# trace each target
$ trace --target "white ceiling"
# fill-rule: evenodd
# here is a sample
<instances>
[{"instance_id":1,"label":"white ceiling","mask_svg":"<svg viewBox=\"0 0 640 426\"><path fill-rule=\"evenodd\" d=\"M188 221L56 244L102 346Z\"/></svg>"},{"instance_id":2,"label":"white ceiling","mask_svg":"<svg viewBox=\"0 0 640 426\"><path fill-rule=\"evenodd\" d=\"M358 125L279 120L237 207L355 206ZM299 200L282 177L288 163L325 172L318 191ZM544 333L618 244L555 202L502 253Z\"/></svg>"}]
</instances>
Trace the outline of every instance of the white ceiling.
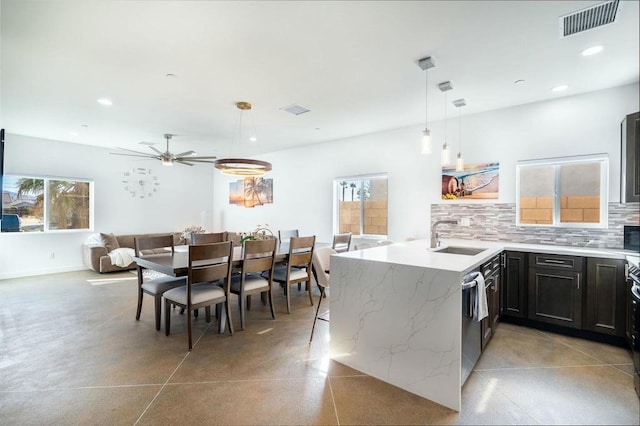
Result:
<instances>
[{"instance_id":1,"label":"white ceiling","mask_svg":"<svg viewBox=\"0 0 640 426\"><path fill-rule=\"evenodd\" d=\"M617 22L560 40L558 17L598 3L594 1L339 1L59 1L1 0L1 126L11 133L109 147L122 147L151 152L140 141L156 142L163 148L163 133L175 133L171 151L197 150L199 155L223 155L265 152L412 125L425 125L425 72L416 65L419 58L432 55L437 66L429 71L429 121L444 118L444 95L436 87L439 82L451 80L455 89L447 93L448 101L464 97L469 104L462 110L463 115L639 82L639 2L625 0ZM237 101L251 101L255 109L244 116L243 139L255 128L259 142L237 141ZM605 44L605 51L592 57L582 57L579 51L595 44ZM296 117L280 109L296 103L312 110ZM95 101L103 96L113 100L113 107L104 107ZM566 83L570 89L561 93L550 92L551 87ZM449 101L448 115L458 114Z\"/></svg>"}]
</instances>

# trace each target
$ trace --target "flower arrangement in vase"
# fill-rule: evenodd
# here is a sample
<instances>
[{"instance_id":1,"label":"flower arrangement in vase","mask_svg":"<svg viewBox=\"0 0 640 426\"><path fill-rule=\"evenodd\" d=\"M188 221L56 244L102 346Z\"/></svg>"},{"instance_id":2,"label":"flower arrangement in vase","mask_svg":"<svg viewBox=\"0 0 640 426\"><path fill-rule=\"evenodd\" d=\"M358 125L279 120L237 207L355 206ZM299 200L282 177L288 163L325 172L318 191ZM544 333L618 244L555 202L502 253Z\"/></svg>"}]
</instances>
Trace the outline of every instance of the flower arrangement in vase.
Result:
<instances>
[{"instance_id":1,"label":"flower arrangement in vase","mask_svg":"<svg viewBox=\"0 0 640 426\"><path fill-rule=\"evenodd\" d=\"M184 229L181 235L183 243L188 244L190 243L192 234L198 234L205 233L206 231L203 227L199 226L191 226Z\"/></svg>"},{"instance_id":2,"label":"flower arrangement in vase","mask_svg":"<svg viewBox=\"0 0 640 426\"><path fill-rule=\"evenodd\" d=\"M240 233L241 238L240 240L241 244L248 240L263 240L268 239L275 238L274 234L268 227L269 225L265 223L265 225L257 224L257 228L249 233Z\"/></svg>"}]
</instances>

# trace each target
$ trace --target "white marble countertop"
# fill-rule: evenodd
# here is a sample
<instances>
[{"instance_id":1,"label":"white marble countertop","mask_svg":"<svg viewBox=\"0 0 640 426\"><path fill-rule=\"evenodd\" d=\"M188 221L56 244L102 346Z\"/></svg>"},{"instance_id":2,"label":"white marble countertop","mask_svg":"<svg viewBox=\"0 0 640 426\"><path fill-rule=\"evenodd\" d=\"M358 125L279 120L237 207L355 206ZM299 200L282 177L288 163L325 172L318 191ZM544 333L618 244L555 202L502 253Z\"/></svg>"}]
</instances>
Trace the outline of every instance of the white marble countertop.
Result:
<instances>
[{"instance_id":1,"label":"white marble countertop","mask_svg":"<svg viewBox=\"0 0 640 426\"><path fill-rule=\"evenodd\" d=\"M343 253L337 255L351 258L377 262L397 264L458 272L467 272L479 266L495 255L505 250L527 252L619 259L624 259L629 255L639 255L634 251L618 249L580 247L502 242L494 242L475 240L441 240L441 246L435 249L430 248L430 240L416 240ZM464 255L438 252L437 250L448 246L454 246L480 248L487 249L475 255Z\"/></svg>"},{"instance_id":2,"label":"white marble countertop","mask_svg":"<svg viewBox=\"0 0 640 426\"><path fill-rule=\"evenodd\" d=\"M430 249L430 240L416 240L343 253L336 255L338 256L384 263L396 264L457 272L466 272L480 265L493 256L503 251L504 247L501 243L476 241L465 241L458 244L448 244L459 246L485 248L487 249L473 256L437 252L436 249ZM443 248L444 244L439 248Z\"/></svg>"}]
</instances>

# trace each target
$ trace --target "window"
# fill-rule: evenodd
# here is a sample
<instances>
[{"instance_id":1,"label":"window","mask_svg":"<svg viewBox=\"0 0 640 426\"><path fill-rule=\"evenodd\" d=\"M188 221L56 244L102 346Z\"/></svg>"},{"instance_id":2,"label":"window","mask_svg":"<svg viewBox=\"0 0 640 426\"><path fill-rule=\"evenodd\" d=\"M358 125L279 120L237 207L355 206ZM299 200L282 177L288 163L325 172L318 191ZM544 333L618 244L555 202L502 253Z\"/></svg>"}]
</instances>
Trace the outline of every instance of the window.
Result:
<instances>
[{"instance_id":1,"label":"window","mask_svg":"<svg viewBox=\"0 0 640 426\"><path fill-rule=\"evenodd\" d=\"M358 176L341 178L334 181L337 205L336 212L336 233L346 233L351 231L352 235L387 236L387 175Z\"/></svg>"},{"instance_id":2,"label":"window","mask_svg":"<svg viewBox=\"0 0 640 426\"><path fill-rule=\"evenodd\" d=\"M87 230L92 228L92 214L93 186L92 182L85 180L61 178L52 178L6 175L4 178L2 196L2 232L35 232L81 230Z\"/></svg>"},{"instance_id":3,"label":"window","mask_svg":"<svg viewBox=\"0 0 640 426\"><path fill-rule=\"evenodd\" d=\"M528 225L570 227L587 227L606 228L608 223L608 157L605 153L595 155L579 156L540 160L532 160L519 162L516 167L517 207L517 225Z\"/></svg>"}]
</instances>

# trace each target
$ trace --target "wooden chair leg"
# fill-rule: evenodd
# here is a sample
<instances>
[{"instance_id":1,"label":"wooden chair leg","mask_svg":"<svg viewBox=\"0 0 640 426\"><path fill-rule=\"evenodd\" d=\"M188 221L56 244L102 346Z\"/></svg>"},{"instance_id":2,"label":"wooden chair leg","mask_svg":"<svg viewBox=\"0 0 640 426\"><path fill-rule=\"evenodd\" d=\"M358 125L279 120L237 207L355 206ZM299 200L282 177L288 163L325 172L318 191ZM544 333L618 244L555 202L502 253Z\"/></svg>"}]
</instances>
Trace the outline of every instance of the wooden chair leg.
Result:
<instances>
[{"instance_id":1,"label":"wooden chair leg","mask_svg":"<svg viewBox=\"0 0 640 426\"><path fill-rule=\"evenodd\" d=\"M268 291L268 295L270 310L271 310L272 318L274 319L276 318L273 301L272 293L272 289L270 288Z\"/></svg>"},{"instance_id":2,"label":"wooden chair leg","mask_svg":"<svg viewBox=\"0 0 640 426\"><path fill-rule=\"evenodd\" d=\"M226 298L224 306L226 319L228 330L229 328L230 335L233 335L233 326L231 318L231 309L229 297ZM222 315L221 317L221 322L222 320Z\"/></svg>"},{"instance_id":3,"label":"wooden chair leg","mask_svg":"<svg viewBox=\"0 0 640 426\"><path fill-rule=\"evenodd\" d=\"M155 320L156 330L159 331L161 327L161 314L162 296L158 295L154 297L155 299Z\"/></svg>"},{"instance_id":4,"label":"wooden chair leg","mask_svg":"<svg viewBox=\"0 0 640 426\"><path fill-rule=\"evenodd\" d=\"M170 304L169 300L165 301L165 332L166 336L169 336L170 332L170 317L171 311L168 309L170 305Z\"/></svg>"},{"instance_id":5,"label":"wooden chair leg","mask_svg":"<svg viewBox=\"0 0 640 426\"><path fill-rule=\"evenodd\" d=\"M192 349L192 319L191 310L187 310L187 321L188 339L188 343L189 351L193 350Z\"/></svg>"},{"instance_id":6,"label":"wooden chair leg","mask_svg":"<svg viewBox=\"0 0 640 426\"><path fill-rule=\"evenodd\" d=\"M210 323L211 321L211 308L210 306L206 306L205 309L205 319L207 323Z\"/></svg>"},{"instance_id":7,"label":"wooden chair leg","mask_svg":"<svg viewBox=\"0 0 640 426\"><path fill-rule=\"evenodd\" d=\"M260 293L262 304L266 306L267 302L267 297L266 292L261 292L263 293Z\"/></svg>"},{"instance_id":8,"label":"wooden chair leg","mask_svg":"<svg viewBox=\"0 0 640 426\"><path fill-rule=\"evenodd\" d=\"M247 295L246 298L246 310L250 310L251 308L251 295Z\"/></svg>"},{"instance_id":9,"label":"wooden chair leg","mask_svg":"<svg viewBox=\"0 0 640 426\"><path fill-rule=\"evenodd\" d=\"M287 309L287 313L290 314L290 291L286 291L286 297ZM289 284L286 284L287 287L289 287Z\"/></svg>"},{"instance_id":10,"label":"wooden chair leg","mask_svg":"<svg viewBox=\"0 0 640 426\"><path fill-rule=\"evenodd\" d=\"M244 330L245 324L245 307L243 302L244 296L243 294L240 294L238 298L239 302L240 318L240 324L241 330Z\"/></svg>"},{"instance_id":11,"label":"wooden chair leg","mask_svg":"<svg viewBox=\"0 0 640 426\"><path fill-rule=\"evenodd\" d=\"M311 306L313 306L312 290L311 284L310 282L306 282L306 287L309 297Z\"/></svg>"},{"instance_id":12,"label":"wooden chair leg","mask_svg":"<svg viewBox=\"0 0 640 426\"><path fill-rule=\"evenodd\" d=\"M309 343L313 342L312 341L316 323L318 318L318 315L321 303L324 293L324 288L320 286L320 291L321 293L318 305L315 314Z\"/></svg>"},{"instance_id":13,"label":"wooden chair leg","mask_svg":"<svg viewBox=\"0 0 640 426\"><path fill-rule=\"evenodd\" d=\"M301 291L301 283L298 283L298 291Z\"/></svg>"},{"instance_id":14,"label":"wooden chair leg","mask_svg":"<svg viewBox=\"0 0 640 426\"><path fill-rule=\"evenodd\" d=\"M142 288L139 288L138 291L138 299L136 315L136 320L139 320L140 318L142 306L143 298L143 293Z\"/></svg>"}]
</instances>

